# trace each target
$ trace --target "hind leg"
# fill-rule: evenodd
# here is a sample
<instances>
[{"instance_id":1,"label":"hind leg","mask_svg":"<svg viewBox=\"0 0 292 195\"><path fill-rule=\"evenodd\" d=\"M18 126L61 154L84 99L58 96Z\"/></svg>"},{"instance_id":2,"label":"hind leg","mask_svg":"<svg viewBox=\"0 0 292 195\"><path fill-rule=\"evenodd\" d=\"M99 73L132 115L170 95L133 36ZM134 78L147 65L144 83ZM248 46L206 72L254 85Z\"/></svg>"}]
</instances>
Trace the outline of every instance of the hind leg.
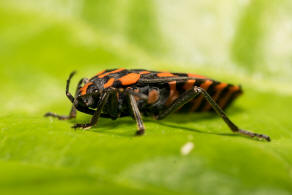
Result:
<instances>
[{"instance_id":1,"label":"hind leg","mask_svg":"<svg viewBox=\"0 0 292 195\"><path fill-rule=\"evenodd\" d=\"M187 91L184 93L179 97L165 110L156 117L158 119L162 119L179 109L179 108L193 99L197 96L201 94L203 95L203 96L208 102L216 112L224 121L234 133L239 133L239 134L251 137L256 137L260 139L264 139L268 141L270 141L271 140L269 136L263 134L259 134L238 128L227 116L223 110L212 98L203 88L197 87L196 86L191 90Z\"/></svg>"}]
</instances>

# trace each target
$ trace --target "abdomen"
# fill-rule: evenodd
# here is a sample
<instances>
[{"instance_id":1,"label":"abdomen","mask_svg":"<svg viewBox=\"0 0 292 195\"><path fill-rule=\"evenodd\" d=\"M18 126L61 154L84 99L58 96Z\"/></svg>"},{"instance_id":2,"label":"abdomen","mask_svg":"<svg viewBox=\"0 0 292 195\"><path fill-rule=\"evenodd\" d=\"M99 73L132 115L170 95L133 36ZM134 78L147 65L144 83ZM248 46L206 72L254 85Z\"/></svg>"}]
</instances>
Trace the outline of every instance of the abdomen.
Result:
<instances>
[{"instance_id":1,"label":"abdomen","mask_svg":"<svg viewBox=\"0 0 292 195\"><path fill-rule=\"evenodd\" d=\"M206 90L214 100L218 103L221 108L226 109L242 92L241 88L238 86L215 81L213 80L198 79L194 80L190 80L186 82L181 83L171 82L159 85L154 85L135 89L135 92L141 92L148 96L148 100L147 102L140 100L137 98L140 111L146 115L157 115L167 108L171 106L173 102L185 92L194 88L194 86L200 87ZM205 112L212 111L212 108L201 94L193 99L188 103L182 106L178 111L181 112Z\"/></svg>"}]
</instances>

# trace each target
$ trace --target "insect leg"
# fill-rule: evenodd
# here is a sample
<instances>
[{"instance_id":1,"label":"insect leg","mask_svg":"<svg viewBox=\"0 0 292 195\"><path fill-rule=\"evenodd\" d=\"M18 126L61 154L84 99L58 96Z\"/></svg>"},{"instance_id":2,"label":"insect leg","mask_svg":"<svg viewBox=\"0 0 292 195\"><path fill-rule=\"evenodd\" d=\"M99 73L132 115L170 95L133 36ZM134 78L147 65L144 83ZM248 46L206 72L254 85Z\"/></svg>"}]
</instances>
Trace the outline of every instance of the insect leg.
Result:
<instances>
[{"instance_id":1,"label":"insect leg","mask_svg":"<svg viewBox=\"0 0 292 195\"><path fill-rule=\"evenodd\" d=\"M51 117L58 118L60 120L67 120L71 119L76 118L76 111L77 111L74 105L72 105L71 110L68 116L60 115L59 115L55 113L49 112L44 115L46 117ZM72 95L71 95L69 91L69 87L70 81L73 76L75 73L76 72L72 72L70 75L68 81L67 79L66 91L66 95L70 100L71 102L71 99L70 99ZM87 80L87 78L82 78L79 82L77 86L77 88L75 94L75 98L78 94L78 89L81 87L82 83L86 82ZM74 102L74 98L72 97L73 99Z\"/></svg>"},{"instance_id":2,"label":"insect leg","mask_svg":"<svg viewBox=\"0 0 292 195\"><path fill-rule=\"evenodd\" d=\"M144 134L145 127L144 126L141 114L138 108L137 103L135 99L134 94L133 96L130 92L129 94L130 102L131 106L135 119L137 123L138 131L137 130L136 135L140 135Z\"/></svg>"},{"instance_id":3,"label":"insect leg","mask_svg":"<svg viewBox=\"0 0 292 195\"><path fill-rule=\"evenodd\" d=\"M204 89L199 87L195 87L194 90L197 93L202 94L216 112L224 121L229 127L233 132L241 134L247 136L251 137L255 137L269 141L271 141L270 137L266 135L252 132L238 128L227 116L223 110L220 107Z\"/></svg>"},{"instance_id":4,"label":"insect leg","mask_svg":"<svg viewBox=\"0 0 292 195\"><path fill-rule=\"evenodd\" d=\"M69 78L67 79L66 88L66 95L71 102L73 103L74 102L74 98L70 92L69 93L69 88L72 77L77 73L74 71L69 75Z\"/></svg>"},{"instance_id":5,"label":"insect leg","mask_svg":"<svg viewBox=\"0 0 292 195\"><path fill-rule=\"evenodd\" d=\"M180 82L184 82L190 80L195 80L198 78L192 77L164 77L166 78L161 78L145 79L140 79L139 78L138 83L145 84L156 84L163 83L161 84L165 83L175 81L178 83Z\"/></svg>"},{"instance_id":6,"label":"insect leg","mask_svg":"<svg viewBox=\"0 0 292 195\"><path fill-rule=\"evenodd\" d=\"M101 96L98 102L97 108L94 113L92 118L91 119L90 123L84 124L76 124L71 128L75 128L88 129L97 124L99 118L101 114L103 108L107 101L109 96L113 91L105 91Z\"/></svg>"},{"instance_id":7,"label":"insect leg","mask_svg":"<svg viewBox=\"0 0 292 195\"><path fill-rule=\"evenodd\" d=\"M192 100L200 94L198 93L197 93L192 90L188 90L181 95L166 109L160 113L158 113L160 114L154 117L159 120L160 120L164 118L170 114L174 112L187 103Z\"/></svg>"},{"instance_id":8,"label":"insect leg","mask_svg":"<svg viewBox=\"0 0 292 195\"><path fill-rule=\"evenodd\" d=\"M177 109L185 104L197 96L201 94L203 95L203 96L209 103L216 112L224 121L229 127L233 132L237 133L251 137L255 137L269 141L271 140L269 136L263 134L259 134L244 130L243 130L239 128L230 120L222 109L203 88L197 87L195 86L193 89L186 92L182 95L167 109L163 112L157 116L157 119L161 119L165 117L171 113L177 110Z\"/></svg>"}]
</instances>

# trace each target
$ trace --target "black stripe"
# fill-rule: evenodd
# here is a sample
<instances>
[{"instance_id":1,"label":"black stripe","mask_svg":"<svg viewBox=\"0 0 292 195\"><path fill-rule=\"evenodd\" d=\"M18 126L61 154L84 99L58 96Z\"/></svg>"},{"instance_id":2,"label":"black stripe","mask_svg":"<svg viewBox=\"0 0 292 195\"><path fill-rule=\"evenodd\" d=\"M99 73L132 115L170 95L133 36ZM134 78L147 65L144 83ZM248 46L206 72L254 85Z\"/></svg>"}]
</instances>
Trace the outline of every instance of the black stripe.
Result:
<instances>
[{"instance_id":1,"label":"black stripe","mask_svg":"<svg viewBox=\"0 0 292 195\"><path fill-rule=\"evenodd\" d=\"M228 108L231 104L238 96L242 94L242 91L240 90L236 90L238 91L235 91L227 101L224 107L222 108L224 109Z\"/></svg>"},{"instance_id":2,"label":"black stripe","mask_svg":"<svg viewBox=\"0 0 292 195\"><path fill-rule=\"evenodd\" d=\"M186 82L182 83L177 83L176 85L176 89L180 95L184 93L186 90L182 87L184 86Z\"/></svg>"},{"instance_id":3,"label":"black stripe","mask_svg":"<svg viewBox=\"0 0 292 195\"><path fill-rule=\"evenodd\" d=\"M188 74L184 73L170 73L173 74L178 77L188 77Z\"/></svg>"}]
</instances>

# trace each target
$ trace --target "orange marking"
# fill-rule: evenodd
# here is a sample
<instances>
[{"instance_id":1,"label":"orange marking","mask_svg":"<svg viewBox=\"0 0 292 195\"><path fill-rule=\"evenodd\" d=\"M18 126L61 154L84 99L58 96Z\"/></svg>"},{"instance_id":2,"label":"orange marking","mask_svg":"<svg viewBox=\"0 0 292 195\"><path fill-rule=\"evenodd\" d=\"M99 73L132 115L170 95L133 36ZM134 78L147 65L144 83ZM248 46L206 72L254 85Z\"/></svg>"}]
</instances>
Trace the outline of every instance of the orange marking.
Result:
<instances>
[{"instance_id":1,"label":"orange marking","mask_svg":"<svg viewBox=\"0 0 292 195\"><path fill-rule=\"evenodd\" d=\"M207 77L201 75L193 74L188 74L188 77L193 77L197 78L206 79Z\"/></svg>"},{"instance_id":2,"label":"orange marking","mask_svg":"<svg viewBox=\"0 0 292 195\"><path fill-rule=\"evenodd\" d=\"M156 90L155 89L151 90L148 94L148 99L147 103L149 104L153 104L153 103L157 102L157 101L159 98L159 92Z\"/></svg>"},{"instance_id":3,"label":"orange marking","mask_svg":"<svg viewBox=\"0 0 292 195\"><path fill-rule=\"evenodd\" d=\"M223 89L227 87L229 85L225 83L222 83L218 84L215 88L216 92L212 98L216 103L218 99L219 98L221 93L222 93ZM203 111L208 111L211 107L211 106L208 102L202 110Z\"/></svg>"},{"instance_id":4,"label":"orange marking","mask_svg":"<svg viewBox=\"0 0 292 195\"><path fill-rule=\"evenodd\" d=\"M222 98L219 102L219 106L222 108L224 108L227 103L231 97L235 92L240 91L240 88L237 86L234 86L230 87L225 97Z\"/></svg>"},{"instance_id":5,"label":"orange marking","mask_svg":"<svg viewBox=\"0 0 292 195\"><path fill-rule=\"evenodd\" d=\"M217 90L221 90L221 91L226 87L229 85L225 83L221 83L219 84L215 87Z\"/></svg>"},{"instance_id":6,"label":"orange marking","mask_svg":"<svg viewBox=\"0 0 292 195\"><path fill-rule=\"evenodd\" d=\"M135 84L140 78L140 74L134 73L130 73L118 79L120 82L121 80L122 85L128 85Z\"/></svg>"},{"instance_id":7,"label":"orange marking","mask_svg":"<svg viewBox=\"0 0 292 195\"><path fill-rule=\"evenodd\" d=\"M141 71L143 72L138 73L142 75L143 74L149 74L151 72L147 71Z\"/></svg>"},{"instance_id":8,"label":"orange marking","mask_svg":"<svg viewBox=\"0 0 292 195\"><path fill-rule=\"evenodd\" d=\"M102 78L110 74L111 74L123 71L124 70L126 69L124 68L119 68L121 69L117 69L107 73L100 75L99 78Z\"/></svg>"},{"instance_id":9,"label":"orange marking","mask_svg":"<svg viewBox=\"0 0 292 195\"><path fill-rule=\"evenodd\" d=\"M179 97L179 93L176 89L176 81L172 81L168 83L170 86L170 93L168 98L166 102L166 106L167 106L169 105Z\"/></svg>"},{"instance_id":10,"label":"orange marking","mask_svg":"<svg viewBox=\"0 0 292 195\"><path fill-rule=\"evenodd\" d=\"M139 93L140 92L139 88L138 88L134 89L135 94L136 93ZM138 101L141 99L137 96L134 96L135 100Z\"/></svg>"},{"instance_id":11,"label":"orange marking","mask_svg":"<svg viewBox=\"0 0 292 195\"><path fill-rule=\"evenodd\" d=\"M161 72L163 73L158 73L157 76L160 77L173 77L174 75L174 74L166 72Z\"/></svg>"},{"instance_id":12,"label":"orange marking","mask_svg":"<svg viewBox=\"0 0 292 195\"><path fill-rule=\"evenodd\" d=\"M197 81L195 80L188 80L184 85L183 87L186 91L192 89L194 85L194 83Z\"/></svg>"},{"instance_id":13,"label":"orange marking","mask_svg":"<svg viewBox=\"0 0 292 195\"><path fill-rule=\"evenodd\" d=\"M240 90L240 87L238 86L233 86L233 90L238 91Z\"/></svg>"},{"instance_id":14,"label":"orange marking","mask_svg":"<svg viewBox=\"0 0 292 195\"><path fill-rule=\"evenodd\" d=\"M214 81L208 80L205 81L205 82L200 85L200 87L206 90L208 89L213 82Z\"/></svg>"},{"instance_id":15,"label":"orange marking","mask_svg":"<svg viewBox=\"0 0 292 195\"><path fill-rule=\"evenodd\" d=\"M89 82L87 83L80 89L81 95L85 95L87 91L88 87L94 84L93 82Z\"/></svg>"},{"instance_id":16,"label":"orange marking","mask_svg":"<svg viewBox=\"0 0 292 195\"><path fill-rule=\"evenodd\" d=\"M201 103L203 99L203 95L200 95L198 98L193 101L193 105L190 111L192 112L196 110L197 110ZM212 85L213 81L209 80L206 80L205 82L200 85L200 87L206 90L206 92L211 85Z\"/></svg>"},{"instance_id":17,"label":"orange marking","mask_svg":"<svg viewBox=\"0 0 292 195\"><path fill-rule=\"evenodd\" d=\"M95 75L96 76L98 76L105 72L105 70L102 71Z\"/></svg>"},{"instance_id":18,"label":"orange marking","mask_svg":"<svg viewBox=\"0 0 292 195\"><path fill-rule=\"evenodd\" d=\"M110 78L107 82L107 83L104 84L104 88L107 88L112 86L115 80L114 78Z\"/></svg>"}]
</instances>

